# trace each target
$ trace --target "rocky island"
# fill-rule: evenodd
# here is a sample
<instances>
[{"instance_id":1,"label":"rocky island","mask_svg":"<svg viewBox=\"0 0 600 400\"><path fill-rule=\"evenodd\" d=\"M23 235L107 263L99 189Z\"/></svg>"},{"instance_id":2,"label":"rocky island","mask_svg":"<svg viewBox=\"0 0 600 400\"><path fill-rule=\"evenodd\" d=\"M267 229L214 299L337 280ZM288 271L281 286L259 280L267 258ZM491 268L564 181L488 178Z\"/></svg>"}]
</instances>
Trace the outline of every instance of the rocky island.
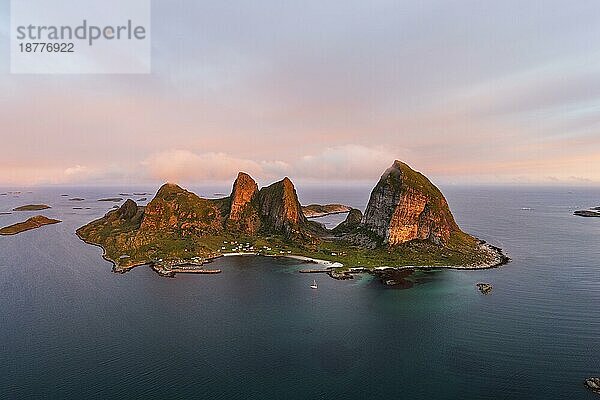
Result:
<instances>
[{"instance_id":1,"label":"rocky island","mask_svg":"<svg viewBox=\"0 0 600 400\"><path fill-rule=\"evenodd\" d=\"M584 386L590 390L597 394L600 394L600 378L596 377L590 377L592 378L587 378L584 382Z\"/></svg>"},{"instance_id":2,"label":"rocky island","mask_svg":"<svg viewBox=\"0 0 600 400\"><path fill-rule=\"evenodd\" d=\"M600 217L600 207L596 207L588 210L578 210L574 212L574 215L584 217Z\"/></svg>"},{"instance_id":3,"label":"rocky island","mask_svg":"<svg viewBox=\"0 0 600 400\"><path fill-rule=\"evenodd\" d=\"M11 211L17 211L15 212L24 211L38 211L47 209L51 208L50 206L43 204L29 204L31 205L26 205L15 208Z\"/></svg>"},{"instance_id":4,"label":"rocky island","mask_svg":"<svg viewBox=\"0 0 600 400\"><path fill-rule=\"evenodd\" d=\"M39 215L34 217L30 218L23 222L17 223L0 229L0 235L14 235L30 230L39 228L46 225L55 224L63 221L48 218L44 216Z\"/></svg>"},{"instance_id":5,"label":"rocky island","mask_svg":"<svg viewBox=\"0 0 600 400\"><path fill-rule=\"evenodd\" d=\"M306 218L316 218L334 214L340 214L349 212L352 208L344 205L338 204L318 205L320 204L312 204L307 206L302 206L302 211Z\"/></svg>"},{"instance_id":6,"label":"rocky island","mask_svg":"<svg viewBox=\"0 0 600 400\"><path fill-rule=\"evenodd\" d=\"M481 293L485 295L491 294L493 287L491 284L487 283L477 283L476 286Z\"/></svg>"},{"instance_id":7,"label":"rocky island","mask_svg":"<svg viewBox=\"0 0 600 400\"><path fill-rule=\"evenodd\" d=\"M248 174L239 172L230 196L216 199L202 198L172 183L164 184L147 206L141 207L129 198L117 209L108 212L105 216L78 229L76 234L86 242L104 248L104 258L113 263L115 272L124 272L138 265L149 265L161 275L171 276L182 271L181 266L200 266L218 257L232 255L293 256L317 261L328 267L331 276L342 279L357 271L410 270L421 268L455 268L466 269L489 268L504 264L510 260L500 250L465 233L458 227L442 194L425 176L398 160L384 173L372 192L364 216L360 210L349 209L347 219L331 231L308 219L300 205L294 185L288 177L261 189Z\"/></svg>"}]
</instances>

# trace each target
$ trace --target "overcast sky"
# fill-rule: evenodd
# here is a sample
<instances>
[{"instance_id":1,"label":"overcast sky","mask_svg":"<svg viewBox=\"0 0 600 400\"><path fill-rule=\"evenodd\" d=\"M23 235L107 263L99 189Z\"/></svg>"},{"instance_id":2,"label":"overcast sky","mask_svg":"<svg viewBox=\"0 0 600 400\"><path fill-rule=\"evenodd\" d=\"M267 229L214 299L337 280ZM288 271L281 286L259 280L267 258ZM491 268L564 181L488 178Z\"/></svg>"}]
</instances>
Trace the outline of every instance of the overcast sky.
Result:
<instances>
[{"instance_id":1,"label":"overcast sky","mask_svg":"<svg viewBox=\"0 0 600 400\"><path fill-rule=\"evenodd\" d=\"M152 75L9 75L9 1L0 0L0 155L0 185L151 183L169 180L187 184L234 179L237 170L245 170L264 183L286 175L297 181L374 181L394 159L401 159L441 183L600 184L600 2L571 0L435 1L237 1L158 0L152 2Z\"/></svg>"}]
</instances>

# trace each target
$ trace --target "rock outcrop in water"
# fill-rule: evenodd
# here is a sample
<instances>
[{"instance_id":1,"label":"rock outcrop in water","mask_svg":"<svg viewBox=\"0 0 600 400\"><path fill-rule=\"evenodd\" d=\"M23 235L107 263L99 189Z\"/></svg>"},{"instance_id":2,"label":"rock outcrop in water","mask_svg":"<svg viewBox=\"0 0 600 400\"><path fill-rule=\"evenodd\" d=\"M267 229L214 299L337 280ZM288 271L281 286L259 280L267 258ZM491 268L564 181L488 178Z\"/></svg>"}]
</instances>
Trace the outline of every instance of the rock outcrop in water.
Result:
<instances>
[{"instance_id":1,"label":"rock outcrop in water","mask_svg":"<svg viewBox=\"0 0 600 400\"><path fill-rule=\"evenodd\" d=\"M413 170L408 165L396 160L390 168L386 170L373 190L361 225L367 230L373 233L385 243L392 246L412 241L416 239L427 240L439 245L444 245L448 243L452 232L461 232L450 211L446 200L440 191L423 175Z\"/></svg>"},{"instance_id":2,"label":"rock outcrop in water","mask_svg":"<svg viewBox=\"0 0 600 400\"><path fill-rule=\"evenodd\" d=\"M12 211L36 211L45 210L51 208L50 206L43 204L29 204L31 205L26 205L14 208Z\"/></svg>"},{"instance_id":3,"label":"rock outcrop in water","mask_svg":"<svg viewBox=\"0 0 600 400\"><path fill-rule=\"evenodd\" d=\"M584 381L584 385L589 389L594 392L598 394L600 394L600 378L596 377L590 377L592 378L588 378Z\"/></svg>"},{"instance_id":4,"label":"rock outcrop in water","mask_svg":"<svg viewBox=\"0 0 600 400\"><path fill-rule=\"evenodd\" d=\"M302 206L302 211L304 215L308 218L316 218L328 215L345 213L349 212L353 208L340 204L329 204L325 205L315 204L311 204L306 206Z\"/></svg>"},{"instance_id":5,"label":"rock outcrop in water","mask_svg":"<svg viewBox=\"0 0 600 400\"><path fill-rule=\"evenodd\" d=\"M487 283L477 283L476 286L481 293L485 295L491 294L493 287L491 284Z\"/></svg>"},{"instance_id":6,"label":"rock outcrop in water","mask_svg":"<svg viewBox=\"0 0 600 400\"><path fill-rule=\"evenodd\" d=\"M14 235L31 230L39 228L46 225L56 224L61 222L60 220L52 219L46 217L41 215L39 215L30 218L23 222L17 223L0 229L0 235Z\"/></svg>"},{"instance_id":7,"label":"rock outcrop in water","mask_svg":"<svg viewBox=\"0 0 600 400\"><path fill-rule=\"evenodd\" d=\"M597 211L593 209L591 210L578 210L574 212L575 217L576 216L587 217L600 217L600 211Z\"/></svg>"}]
</instances>

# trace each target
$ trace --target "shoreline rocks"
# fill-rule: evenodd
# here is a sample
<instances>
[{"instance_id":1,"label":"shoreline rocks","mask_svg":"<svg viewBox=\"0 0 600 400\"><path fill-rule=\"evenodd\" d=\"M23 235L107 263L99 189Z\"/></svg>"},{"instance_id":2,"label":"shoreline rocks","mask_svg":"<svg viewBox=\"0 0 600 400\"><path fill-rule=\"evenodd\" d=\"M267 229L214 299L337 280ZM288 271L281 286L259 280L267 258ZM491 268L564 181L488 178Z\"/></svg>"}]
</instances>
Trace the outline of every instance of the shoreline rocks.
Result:
<instances>
[{"instance_id":1,"label":"shoreline rocks","mask_svg":"<svg viewBox=\"0 0 600 400\"><path fill-rule=\"evenodd\" d=\"M354 279L353 275L348 272L343 271L343 272L338 271L331 269L333 270L328 271L327 273L331 278L339 280L347 280Z\"/></svg>"},{"instance_id":2,"label":"shoreline rocks","mask_svg":"<svg viewBox=\"0 0 600 400\"><path fill-rule=\"evenodd\" d=\"M406 279L409 277L416 271L410 268L400 270L388 268L388 269L377 270L373 272L385 286L391 287L399 289L405 289L412 288L415 284L412 280Z\"/></svg>"}]
</instances>

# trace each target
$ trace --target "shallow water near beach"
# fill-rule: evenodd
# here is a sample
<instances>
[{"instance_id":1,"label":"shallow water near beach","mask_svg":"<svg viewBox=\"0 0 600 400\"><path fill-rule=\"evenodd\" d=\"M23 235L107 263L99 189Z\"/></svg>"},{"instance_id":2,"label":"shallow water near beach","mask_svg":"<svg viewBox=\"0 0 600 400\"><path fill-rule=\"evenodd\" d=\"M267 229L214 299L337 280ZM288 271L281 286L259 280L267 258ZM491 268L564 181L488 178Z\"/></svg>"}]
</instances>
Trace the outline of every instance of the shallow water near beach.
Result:
<instances>
[{"instance_id":1,"label":"shallow water near beach","mask_svg":"<svg viewBox=\"0 0 600 400\"><path fill-rule=\"evenodd\" d=\"M337 281L322 275L307 275L296 272L308 266L296 260L255 257L222 258L211 265L224 271L218 275L178 275L175 279L161 278L148 267L139 267L124 275L111 273L111 264L101 259L101 250L77 240L74 229L104 214L113 204L99 201L134 189L106 188L25 189L18 195L0 196L0 213L24 204L47 203L51 210L0 215L0 227L40 214L65 222L0 240L0 399L45 398L78 399L178 399L201 398L228 399L353 399L378 398L445 399L533 399L596 398L581 384L586 377L600 374L600 219L575 217L572 211L600 205L600 189L442 187L459 224L466 231L504 249L514 261L502 268L477 271L445 270L421 273L416 286L405 290L388 289L367 274L350 281ZM339 202L364 209L371 188L300 187L296 188L303 203ZM489 281L495 288L490 296L481 295L474 284ZM229 192L229 188L190 188L200 195ZM328 217L324 222L333 225L344 215ZM314 278L319 284L318 290L309 289ZM75 202L67 200L76 196L87 200ZM156 190L135 187L136 192Z\"/></svg>"}]
</instances>

